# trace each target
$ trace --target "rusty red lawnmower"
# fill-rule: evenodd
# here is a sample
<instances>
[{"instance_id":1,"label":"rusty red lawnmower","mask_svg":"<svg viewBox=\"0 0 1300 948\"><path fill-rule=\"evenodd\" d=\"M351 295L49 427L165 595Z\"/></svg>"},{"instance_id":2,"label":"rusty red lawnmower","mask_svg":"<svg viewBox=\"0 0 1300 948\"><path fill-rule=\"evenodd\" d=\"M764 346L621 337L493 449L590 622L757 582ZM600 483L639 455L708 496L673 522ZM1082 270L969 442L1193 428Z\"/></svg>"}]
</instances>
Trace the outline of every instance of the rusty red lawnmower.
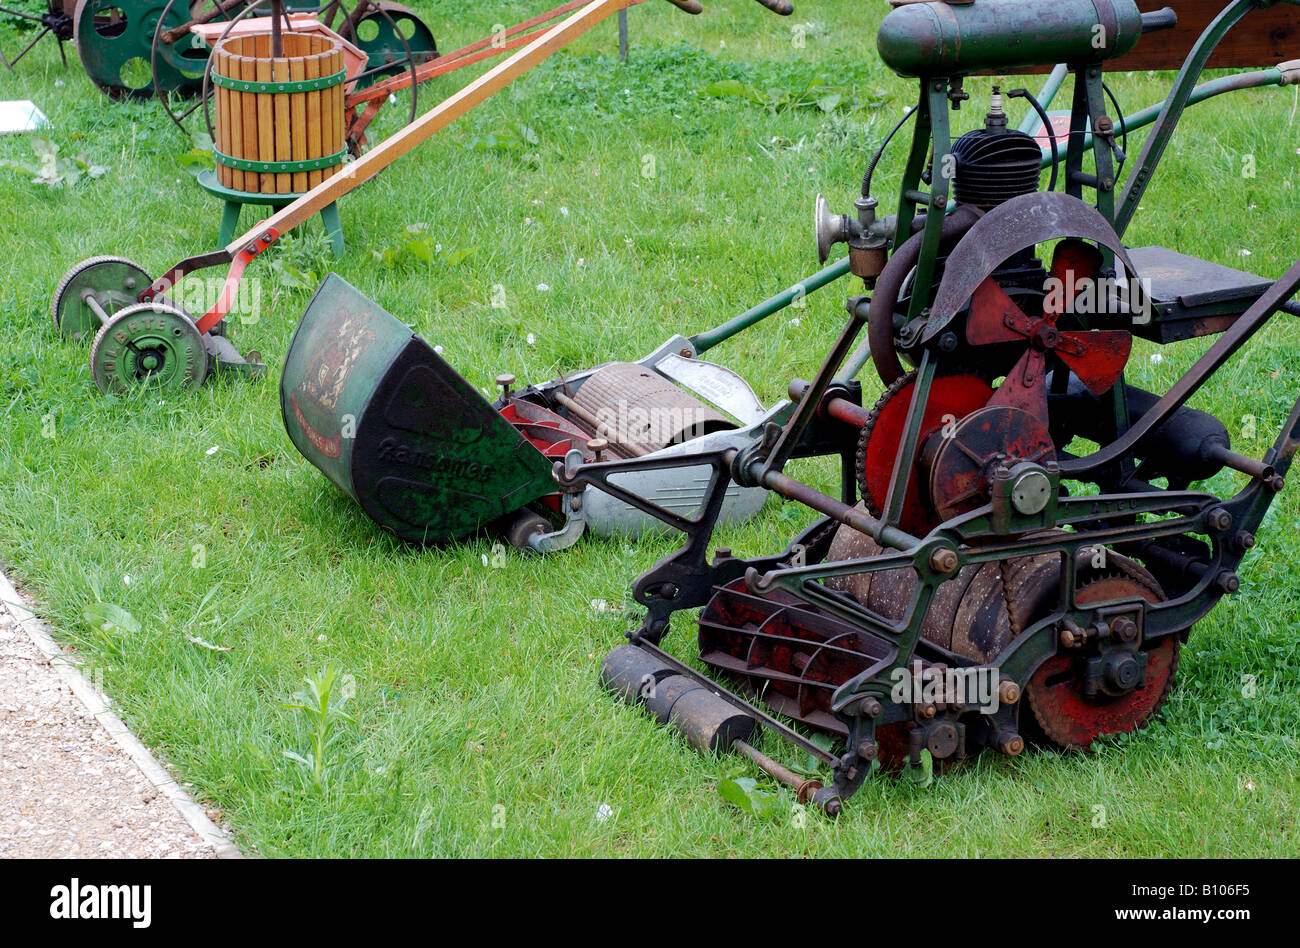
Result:
<instances>
[{"instance_id":1,"label":"rusty red lawnmower","mask_svg":"<svg viewBox=\"0 0 1300 948\"><path fill-rule=\"evenodd\" d=\"M686 524L619 485L654 462L637 459L556 466L558 483L598 488L684 532L685 545L635 580L632 593L647 615L602 665L602 682L710 752L734 748L831 815L876 769L949 765L987 748L1017 756L1029 737L1063 749L1085 749L1102 737L1143 727L1172 688L1181 647L1194 623L1240 586L1236 571L1300 447L1300 400L1262 459L1236 453L1223 423L1187 402L1278 311L1299 315L1300 262L1275 283L1161 247L1127 248L1122 239L1209 56L1238 22L1272 3L1231 0L1197 38L1138 157L1127 156L1102 66L1133 51L1144 34L1175 26L1174 10L1142 11L1130 0L976 0L969 4L913 3L890 12L878 33L879 53L894 71L920 81L920 97L896 215L879 217L869 171L852 215L815 214L819 250L847 242L850 266L870 294L848 299L848 321L812 382L792 384L793 411L749 446L699 454L716 478L699 515ZM1066 61L1076 84L1067 128L1046 189L1040 186L1040 143L1008 126L1004 99L995 91L982 128L952 139L948 116L964 102L967 75L1024 69ZM824 515L781 552L746 559L720 548L708 556L724 490L763 487ZM1169 391L1160 396L1124 382L1133 336L1163 345L1214 334L1219 337ZM788 461L828 443L850 458L839 497L828 496L784 472ZM748 743L760 724L819 760L832 772L826 785L793 773ZM695 609L700 660L713 679L660 648L674 613ZM868 358L887 387L872 407L862 407L847 383ZM1244 488L1227 498L1197 486L1226 468L1246 476ZM839 747L830 752L788 722L830 735ZM1299 63L1279 65L1294 84Z\"/></svg>"}]
</instances>

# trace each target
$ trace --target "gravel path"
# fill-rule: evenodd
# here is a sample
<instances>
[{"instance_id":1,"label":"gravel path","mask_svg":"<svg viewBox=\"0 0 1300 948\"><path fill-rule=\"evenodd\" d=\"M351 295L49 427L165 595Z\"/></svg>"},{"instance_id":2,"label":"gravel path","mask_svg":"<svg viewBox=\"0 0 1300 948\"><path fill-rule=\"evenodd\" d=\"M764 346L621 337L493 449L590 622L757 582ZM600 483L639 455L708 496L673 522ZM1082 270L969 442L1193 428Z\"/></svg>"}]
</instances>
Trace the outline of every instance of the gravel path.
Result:
<instances>
[{"instance_id":1,"label":"gravel path","mask_svg":"<svg viewBox=\"0 0 1300 948\"><path fill-rule=\"evenodd\" d=\"M104 707L86 681L55 667L30 634L30 613L7 604L13 589L0 575L0 857L206 857L237 854L211 823L206 839L187 821L174 798L188 799L128 734L120 739L114 734L126 731ZM190 818L202 825L205 819L190 800Z\"/></svg>"}]
</instances>

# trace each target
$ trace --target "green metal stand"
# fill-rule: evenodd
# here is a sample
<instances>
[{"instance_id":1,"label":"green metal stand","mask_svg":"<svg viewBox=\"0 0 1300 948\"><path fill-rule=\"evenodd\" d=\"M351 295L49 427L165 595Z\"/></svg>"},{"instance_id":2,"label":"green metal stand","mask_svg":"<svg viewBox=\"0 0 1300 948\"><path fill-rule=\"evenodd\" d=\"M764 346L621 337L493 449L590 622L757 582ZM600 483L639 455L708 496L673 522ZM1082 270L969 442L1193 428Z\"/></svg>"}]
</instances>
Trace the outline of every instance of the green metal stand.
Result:
<instances>
[{"instance_id":1,"label":"green metal stand","mask_svg":"<svg viewBox=\"0 0 1300 948\"><path fill-rule=\"evenodd\" d=\"M230 243L235 235L243 205L250 204L278 208L294 202L301 194L272 194L240 191L225 187L218 182L213 169L206 169L197 176L197 183L206 191L223 200L224 204L219 239L222 245ZM325 206L320 212L324 228L330 240L332 250L335 256L343 256L345 248L344 239L337 203L333 202Z\"/></svg>"}]
</instances>

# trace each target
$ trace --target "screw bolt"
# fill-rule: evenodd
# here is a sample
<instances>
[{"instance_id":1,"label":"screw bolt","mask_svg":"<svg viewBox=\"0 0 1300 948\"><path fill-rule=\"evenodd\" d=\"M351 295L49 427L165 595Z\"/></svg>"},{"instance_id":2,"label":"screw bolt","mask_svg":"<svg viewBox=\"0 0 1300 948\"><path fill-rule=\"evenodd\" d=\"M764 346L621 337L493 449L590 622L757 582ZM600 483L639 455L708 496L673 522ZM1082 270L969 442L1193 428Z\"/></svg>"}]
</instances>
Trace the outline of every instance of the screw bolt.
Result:
<instances>
[{"instance_id":1,"label":"screw bolt","mask_svg":"<svg viewBox=\"0 0 1300 948\"><path fill-rule=\"evenodd\" d=\"M999 731L996 736L996 746L999 751L1009 756L1017 756L1024 750L1024 740L1020 735L1013 732Z\"/></svg>"},{"instance_id":2,"label":"screw bolt","mask_svg":"<svg viewBox=\"0 0 1300 948\"><path fill-rule=\"evenodd\" d=\"M863 760L870 761L876 759L879 751L877 743L871 740L862 740L857 747L857 755Z\"/></svg>"},{"instance_id":3,"label":"screw bolt","mask_svg":"<svg viewBox=\"0 0 1300 948\"><path fill-rule=\"evenodd\" d=\"M1251 533L1246 531L1239 531L1232 539L1230 544L1235 552L1242 553L1252 548L1256 542L1255 536Z\"/></svg>"},{"instance_id":4,"label":"screw bolt","mask_svg":"<svg viewBox=\"0 0 1300 948\"><path fill-rule=\"evenodd\" d=\"M1232 517L1230 513L1221 507L1212 509L1207 515L1207 525L1213 530L1220 533L1225 532L1232 526Z\"/></svg>"},{"instance_id":5,"label":"screw bolt","mask_svg":"<svg viewBox=\"0 0 1300 948\"><path fill-rule=\"evenodd\" d=\"M1129 642L1136 638L1138 631L1137 625L1131 618L1125 617L1119 617L1111 625L1111 632L1113 636L1124 642Z\"/></svg>"},{"instance_id":6,"label":"screw bolt","mask_svg":"<svg viewBox=\"0 0 1300 948\"><path fill-rule=\"evenodd\" d=\"M998 694L1000 702L1008 705L1017 703L1021 696L1021 690L1019 686L1016 682L1009 680L1004 680L999 683Z\"/></svg>"},{"instance_id":7,"label":"screw bolt","mask_svg":"<svg viewBox=\"0 0 1300 948\"><path fill-rule=\"evenodd\" d=\"M881 714L883 709L879 700L874 697L867 697L861 701L859 710L861 715L873 719L877 717Z\"/></svg>"},{"instance_id":8,"label":"screw bolt","mask_svg":"<svg viewBox=\"0 0 1300 948\"><path fill-rule=\"evenodd\" d=\"M958 565L958 557L955 551L945 548L939 548L932 553L929 560L929 565L936 573L947 574L956 570Z\"/></svg>"},{"instance_id":9,"label":"screw bolt","mask_svg":"<svg viewBox=\"0 0 1300 948\"><path fill-rule=\"evenodd\" d=\"M1238 576L1235 572L1226 570L1221 572L1216 576L1215 583L1216 587L1223 593L1232 594L1238 592L1240 585L1240 580Z\"/></svg>"}]
</instances>

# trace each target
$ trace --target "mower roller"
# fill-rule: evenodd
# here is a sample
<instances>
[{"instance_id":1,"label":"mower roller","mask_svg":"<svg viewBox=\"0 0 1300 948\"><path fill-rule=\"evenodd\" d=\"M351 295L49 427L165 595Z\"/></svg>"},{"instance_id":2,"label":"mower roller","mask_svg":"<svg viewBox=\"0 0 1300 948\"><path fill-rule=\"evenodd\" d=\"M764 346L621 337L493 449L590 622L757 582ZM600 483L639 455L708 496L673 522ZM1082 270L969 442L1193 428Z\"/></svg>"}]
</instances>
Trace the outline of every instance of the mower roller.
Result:
<instances>
[{"instance_id":1,"label":"mower roller","mask_svg":"<svg viewBox=\"0 0 1300 948\"><path fill-rule=\"evenodd\" d=\"M1223 422L1187 402L1277 311L1299 316L1300 262L1275 282L1161 247L1126 248L1123 236L1188 103L1226 89L1196 81L1220 42L1238 22L1273 3L1231 0L1196 38L1138 156L1129 158L1102 69L1113 59L1141 69L1144 34L1176 26L1173 9L1143 11L1131 0L976 0L901 4L881 24L877 45L887 66L921 86L895 214L879 217L869 169L851 215L833 215L819 197L814 220L819 254L847 242L849 266L870 294L848 300L849 319L812 381L791 383L792 407L749 446L696 455L720 472L695 522L676 523L621 485L661 465L650 457L554 465L559 487L603 490L684 533L684 545L637 578L631 590L646 616L603 662L600 679L614 695L677 727L692 745L711 753L734 749L832 816L873 771L950 767L986 748L1015 757L1031 742L1074 752L1146 725L1174 685L1180 648L1195 623L1242 584L1236 572L1300 448L1300 399L1261 459L1235 452ZM1044 69L1065 61L1076 85L1061 148L1049 135L1052 190L1040 184L1040 143L1008 122L1005 97L995 85L982 126L953 139L949 114L967 100L966 76ZM769 489L822 515L779 552L747 558L711 546L722 494L735 487ZM1217 336L1190 369L1163 395L1144 391L1123 378L1135 335L1158 345ZM819 452L850 455L836 498L784 473L789 458ZM822 762L825 778L797 776L755 745L763 728ZM699 609L694 623L702 672L661 647L675 613ZM844 385L869 360L886 388L870 409L845 396ZM1245 479L1236 494L1220 496L1203 483L1227 470ZM1300 83L1300 62L1265 63L1277 84ZM1052 126L1041 101L1017 89L1044 127ZM830 751L806 734L810 730L833 738Z\"/></svg>"}]
</instances>

